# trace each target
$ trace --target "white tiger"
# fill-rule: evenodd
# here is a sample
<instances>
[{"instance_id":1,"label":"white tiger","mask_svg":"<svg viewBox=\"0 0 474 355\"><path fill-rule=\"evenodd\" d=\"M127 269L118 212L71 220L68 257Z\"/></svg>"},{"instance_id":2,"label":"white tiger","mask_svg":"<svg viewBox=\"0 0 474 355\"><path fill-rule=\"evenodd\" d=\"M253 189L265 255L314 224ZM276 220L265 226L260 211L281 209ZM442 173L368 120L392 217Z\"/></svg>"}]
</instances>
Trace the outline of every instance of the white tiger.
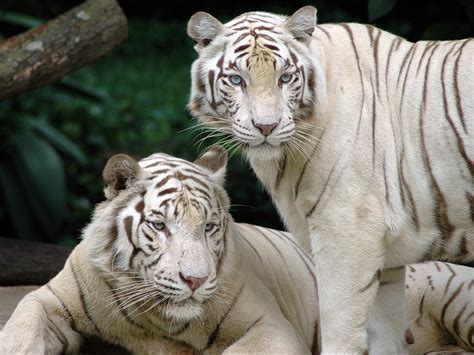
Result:
<instances>
[{"instance_id":1,"label":"white tiger","mask_svg":"<svg viewBox=\"0 0 474 355\"><path fill-rule=\"evenodd\" d=\"M290 354L317 353L319 349L317 299L314 265L290 234L260 227L233 222L227 210L229 199L222 188L226 159L222 149L214 148L194 164L163 154L155 154L142 160L139 167L130 157L119 155L112 158L104 171L107 200L97 206L91 224L84 230L84 239L72 253L62 271L46 285L26 296L20 303L0 335L0 355L76 353L83 337L94 335L120 345L135 354L232 353L286 353ZM442 263L409 266L406 294L415 343L409 349L414 355L447 347L454 346L459 350L471 350L474 322L474 272L470 268Z\"/></svg>"},{"instance_id":2,"label":"white tiger","mask_svg":"<svg viewBox=\"0 0 474 355\"><path fill-rule=\"evenodd\" d=\"M230 136L230 143L242 146L254 171L271 195L288 228L305 247L312 248L319 284L322 341L324 353L365 352L370 348L371 353L406 352L405 332L407 328L403 297L405 264L439 259L469 262L474 261L474 200L473 171L474 137L474 40L410 42L372 26L351 23L316 25L316 8L307 5L289 17L260 12L245 13L224 25L207 13L199 12L192 16L188 24L188 35L195 40L199 57L192 65L192 85L189 106L192 113L211 128Z\"/></svg>"},{"instance_id":3,"label":"white tiger","mask_svg":"<svg viewBox=\"0 0 474 355\"><path fill-rule=\"evenodd\" d=\"M28 295L21 301L0 335L0 355L78 353L82 337L92 335L121 346L135 354L250 353L283 353L306 354L315 346L317 297L315 277L311 260L288 234L259 227L234 223L228 211L229 200L223 187L227 156L225 150L217 147L209 151L194 164L165 154L154 154L138 162L125 155L117 155L111 158L104 169L105 193L107 200L96 207L91 223L85 228L82 241L73 251L61 272L46 285Z\"/></svg>"}]
</instances>

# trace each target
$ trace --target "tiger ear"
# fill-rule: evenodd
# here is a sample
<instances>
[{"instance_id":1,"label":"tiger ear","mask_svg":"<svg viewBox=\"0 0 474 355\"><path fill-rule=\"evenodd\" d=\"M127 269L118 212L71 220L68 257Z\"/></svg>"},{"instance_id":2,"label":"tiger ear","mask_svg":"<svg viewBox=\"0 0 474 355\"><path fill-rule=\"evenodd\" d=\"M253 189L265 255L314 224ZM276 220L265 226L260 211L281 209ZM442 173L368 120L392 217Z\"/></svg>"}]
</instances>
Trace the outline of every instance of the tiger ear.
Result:
<instances>
[{"instance_id":1,"label":"tiger ear","mask_svg":"<svg viewBox=\"0 0 474 355\"><path fill-rule=\"evenodd\" d=\"M317 9L312 6L304 6L291 15L282 25L293 35L296 40L307 43L310 41L313 32L317 21Z\"/></svg>"},{"instance_id":2,"label":"tiger ear","mask_svg":"<svg viewBox=\"0 0 474 355\"><path fill-rule=\"evenodd\" d=\"M228 156L227 151L223 147L219 145L215 145L194 162L196 164L200 166L210 172L210 178L218 184L224 186L225 181L226 169L228 160Z\"/></svg>"},{"instance_id":3,"label":"tiger ear","mask_svg":"<svg viewBox=\"0 0 474 355\"><path fill-rule=\"evenodd\" d=\"M125 154L116 154L108 160L104 168L102 175L104 183L104 194L107 199L111 199L118 195L120 191L125 189L142 174L142 170L136 160Z\"/></svg>"},{"instance_id":4,"label":"tiger ear","mask_svg":"<svg viewBox=\"0 0 474 355\"><path fill-rule=\"evenodd\" d=\"M197 44L195 47L198 52L200 49L205 47L211 43L214 39L217 36L224 31L224 25L218 20L211 15L205 12L197 12L192 16L188 22L187 28L187 32L188 36L194 40Z\"/></svg>"}]
</instances>

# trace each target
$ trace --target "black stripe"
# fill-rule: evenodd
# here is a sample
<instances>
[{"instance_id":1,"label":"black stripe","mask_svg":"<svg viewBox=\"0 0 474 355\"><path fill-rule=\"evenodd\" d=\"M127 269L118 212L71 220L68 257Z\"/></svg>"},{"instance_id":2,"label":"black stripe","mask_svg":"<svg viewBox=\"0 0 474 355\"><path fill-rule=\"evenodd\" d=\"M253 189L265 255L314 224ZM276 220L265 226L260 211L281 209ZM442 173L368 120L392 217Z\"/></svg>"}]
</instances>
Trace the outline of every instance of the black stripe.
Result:
<instances>
[{"instance_id":1,"label":"black stripe","mask_svg":"<svg viewBox=\"0 0 474 355\"><path fill-rule=\"evenodd\" d=\"M373 276L372 278L366 286L360 289L359 288L359 293L362 293L366 291L378 282L380 278L381 272L381 270L377 270L377 271Z\"/></svg>"},{"instance_id":2,"label":"black stripe","mask_svg":"<svg viewBox=\"0 0 474 355\"><path fill-rule=\"evenodd\" d=\"M386 163L385 154L383 157L383 170L385 189L385 199L388 206L390 207L391 204L390 201L389 184L388 186L386 167Z\"/></svg>"},{"instance_id":3,"label":"black stripe","mask_svg":"<svg viewBox=\"0 0 474 355\"><path fill-rule=\"evenodd\" d=\"M247 49L252 45L249 44L244 44L246 45L242 45L238 47L234 50L234 53L238 53L243 51Z\"/></svg>"},{"instance_id":4,"label":"black stripe","mask_svg":"<svg viewBox=\"0 0 474 355\"><path fill-rule=\"evenodd\" d=\"M50 319L48 314L47 314L49 322L47 323L51 326L49 327L48 327L55 335L62 345L62 349L61 353L63 353L68 349L69 343L67 338L65 335L57 325ZM46 308L45 311L46 313Z\"/></svg>"},{"instance_id":5,"label":"black stripe","mask_svg":"<svg viewBox=\"0 0 474 355\"><path fill-rule=\"evenodd\" d=\"M307 159L304 164L300 174L296 182L295 187L295 201L298 197L298 196L302 179L306 171L306 169L309 163L315 156L315 155L320 143L321 142L326 131L327 130L324 130L312 151L310 155L310 158Z\"/></svg>"},{"instance_id":6,"label":"black stripe","mask_svg":"<svg viewBox=\"0 0 474 355\"><path fill-rule=\"evenodd\" d=\"M452 47L445 56L442 65L441 74L441 78L443 98L443 105L446 117L453 132L456 139L458 148L461 155L465 161L472 177L470 178L474 177L474 163L469 157L465 149L463 140L462 139L454 124L453 120L449 113L448 101L447 96L446 83L444 79L444 75L446 66L447 59L455 47L453 45Z\"/></svg>"},{"instance_id":7,"label":"black stripe","mask_svg":"<svg viewBox=\"0 0 474 355\"><path fill-rule=\"evenodd\" d=\"M129 217L124 218L123 222L125 231L127 236L127 238L130 243L133 247L134 249L136 248L133 242L132 237L133 219L133 217L131 216L127 216Z\"/></svg>"},{"instance_id":8,"label":"black stripe","mask_svg":"<svg viewBox=\"0 0 474 355\"><path fill-rule=\"evenodd\" d=\"M470 40L466 39L464 43L461 46L458 51L458 55L455 62L454 69L454 77L453 86L455 93L457 112L458 110L458 115L460 119L465 133L468 133L466 124L464 118L464 114L461 102L461 94L459 88L458 82L459 62L460 58L462 54L463 48Z\"/></svg>"},{"instance_id":9,"label":"black stripe","mask_svg":"<svg viewBox=\"0 0 474 355\"><path fill-rule=\"evenodd\" d=\"M66 314L72 329L76 332L77 332L77 328L74 317L73 318L72 314L66 305L62 300L56 293L48 283L46 286L50 291L57 299L60 303L62 308Z\"/></svg>"},{"instance_id":10,"label":"black stripe","mask_svg":"<svg viewBox=\"0 0 474 355\"><path fill-rule=\"evenodd\" d=\"M167 194L176 193L178 191L177 188L169 188L162 190L159 192L158 192L157 196L159 197Z\"/></svg>"},{"instance_id":11,"label":"black stripe","mask_svg":"<svg viewBox=\"0 0 474 355\"><path fill-rule=\"evenodd\" d=\"M237 233L250 247L255 253L257 256L262 266L263 269L264 267L264 263L262 257L261 258L260 254L254 246L240 233Z\"/></svg>"},{"instance_id":12,"label":"black stripe","mask_svg":"<svg viewBox=\"0 0 474 355\"><path fill-rule=\"evenodd\" d=\"M283 160L283 162L279 161L278 168L279 169L276 176L274 187L274 191L277 191L283 178L286 169L287 159L287 155L285 152L285 154L282 160Z\"/></svg>"},{"instance_id":13,"label":"black stripe","mask_svg":"<svg viewBox=\"0 0 474 355\"><path fill-rule=\"evenodd\" d=\"M424 305L425 295L424 293L420 301L419 308L419 316L418 320L420 319L423 313Z\"/></svg>"},{"instance_id":14,"label":"black stripe","mask_svg":"<svg viewBox=\"0 0 474 355\"><path fill-rule=\"evenodd\" d=\"M291 270L287 263L286 260L285 256L283 254L273 241L259 228L253 225L249 225L251 224L247 225L253 230L264 237L272 246L277 252L279 255L281 260L285 265L287 271Z\"/></svg>"},{"instance_id":15,"label":"black stripe","mask_svg":"<svg viewBox=\"0 0 474 355\"><path fill-rule=\"evenodd\" d=\"M428 154L424 131L424 120L426 111L429 73L431 60L436 49L437 49L437 45L435 45L429 57L425 74L423 90L422 103L420 106L420 133L422 158L428 172L431 183L431 188L434 196L435 210L435 221L442 238L445 242L449 240L455 228L450 222L447 214L448 208L443 194L434 175Z\"/></svg>"},{"instance_id":16,"label":"black stripe","mask_svg":"<svg viewBox=\"0 0 474 355\"><path fill-rule=\"evenodd\" d=\"M315 29L319 30L325 34L329 41L330 40L331 42L331 38L330 33L320 26L315 26Z\"/></svg>"},{"instance_id":17,"label":"black stripe","mask_svg":"<svg viewBox=\"0 0 474 355\"><path fill-rule=\"evenodd\" d=\"M250 35L250 33L246 32L242 34L231 44L234 45L235 45L242 40Z\"/></svg>"},{"instance_id":18,"label":"black stripe","mask_svg":"<svg viewBox=\"0 0 474 355\"><path fill-rule=\"evenodd\" d=\"M362 91L362 97L361 106L357 128L357 131L356 136L360 135L359 134L360 126L362 118L364 105L365 101L365 89L363 84L363 80L361 67L359 55L355 44L353 33L349 25L344 23L340 25L346 29L350 38L351 44L356 58L359 77L360 79L360 83Z\"/></svg>"},{"instance_id":19,"label":"black stripe","mask_svg":"<svg viewBox=\"0 0 474 355\"><path fill-rule=\"evenodd\" d=\"M78 289L81 305L86 316L89 321L93 326L96 332L101 336L102 334L98 327L91 317L90 313L87 306L85 299L84 291L83 290L82 285L80 282L74 266L71 258L69 263L72 271L75 283Z\"/></svg>"},{"instance_id":20,"label":"black stripe","mask_svg":"<svg viewBox=\"0 0 474 355\"><path fill-rule=\"evenodd\" d=\"M444 305L441 312L441 323L443 326L446 332L452 337L452 335L449 331L447 326L446 325L445 320L446 312L448 308L456 297L458 296L461 291L461 290L465 283L465 281L463 281L460 285L453 293L449 299Z\"/></svg>"},{"instance_id":21,"label":"black stripe","mask_svg":"<svg viewBox=\"0 0 474 355\"><path fill-rule=\"evenodd\" d=\"M411 53L412 56L413 54L413 50L414 52L416 45L412 43L410 48L407 52L399 68L398 73L397 84L397 88L399 85L401 76L407 60ZM405 81L406 83L406 80Z\"/></svg>"},{"instance_id":22,"label":"black stripe","mask_svg":"<svg viewBox=\"0 0 474 355\"><path fill-rule=\"evenodd\" d=\"M283 238L292 245L295 250L299 255L303 261L308 271L312 277L313 278L315 287L316 287L317 283L317 279L313 269L314 265L312 260L300 246L283 232L274 230L272 229L268 229L269 232L272 233L277 236L281 239Z\"/></svg>"},{"instance_id":23,"label":"black stripe","mask_svg":"<svg viewBox=\"0 0 474 355\"><path fill-rule=\"evenodd\" d=\"M428 42L425 47L421 56L419 60L418 58L418 64L416 72L416 75L420 74L419 73L419 71L423 62L423 60L425 56L429 51L429 49L433 47L436 43L436 42L432 41L434 42Z\"/></svg>"},{"instance_id":24,"label":"black stripe","mask_svg":"<svg viewBox=\"0 0 474 355\"><path fill-rule=\"evenodd\" d=\"M321 350L319 344L319 325L317 320L316 320L314 328L313 343L311 348L312 352L312 354L319 354Z\"/></svg>"},{"instance_id":25,"label":"black stripe","mask_svg":"<svg viewBox=\"0 0 474 355\"><path fill-rule=\"evenodd\" d=\"M450 278L449 278L445 288L444 295L445 297L447 293L451 283L455 276L457 275L450 265L446 263L443 263L449 270L451 273L451 274Z\"/></svg>"},{"instance_id":26,"label":"black stripe","mask_svg":"<svg viewBox=\"0 0 474 355\"><path fill-rule=\"evenodd\" d=\"M457 337L457 338L461 340L468 349L469 347L469 346L464 340L460 333L459 328L459 321L466 309L469 302L466 302L460 312L458 313L453 321L453 329L454 333Z\"/></svg>"},{"instance_id":27,"label":"black stripe","mask_svg":"<svg viewBox=\"0 0 474 355\"><path fill-rule=\"evenodd\" d=\"M389 59L387 59L385 75L385 81L387 84L388 80L388 73L390 65L392 54L396 41L400 39L398 38L394 38L392 41L387 57ZM388 88L386 91L388 92Z\"/></svg>"},{"instance_id":28,"label":"black stripe","mask_svg":"<svg viewBox=\"0 0 474 355\"><path fill-rule=\"evenodd\" d=\"M211 100L210 104L211 108L215 110L217 107L216 100L215 102L214 84L215 73L211 70L208 74L208 79L210 88L211 96Z\"/></svg>"},{"instance_id":29,"label":"black stripe","mask_svg":"<svg viewBox=\"0 0 474 355\"><path fill-rule=\"evenodd\" d=\"M403 82L402 90L400 95L399 112L401 115L404 99L404 97L406 85L408 81L408 74L410 70L412 62L416 52L417 44L415 43L412 48L413 50L411 53L411 55L405 74ZM400 67L400 72L397 83L397 88L399 85L400 75L403 69L403 64L401 68Z\"/></svg>"},{"instance_id":30,"label":"black stripe","mask_svg":"<svg viewBox=\"0 0 474 355\"><path fill-rule=\"evenodd\" d=\"M254 322L252 322L242 334L239 338L234 341L234 343L236 343L244 337L258 322L262 320L263 316L262 314L261 316L257 318Z\"/></svg>"},{"instance_id":31,"label":"black stripe","mask_svg":"<svg viewBox=\"0 0 474 355\"><path fill-rule=\"evenodd\" d=\"M226 318L233 308L238 300L242 292L245 285L245 283L243 283L240 288L236 295L232 301L229 307L214 329L210 335L206 346L202 351L209 349L213 344L217 338L218 337L221 324L225 321Z\"/></svg>"},{"instance_id":32,"label":"black stripe","mask_svg":"<svg viewBox=\"0 0 474 355\"><path fill-rule=\"evenodd\" d=\"M403 158L402 156L400 168L401 178L403 186L407 193L409 202L410 202L411 210L412 221L415 227L417 232L419 232L420 226L419 219L415 202L413 195L406 181L405 180L403 172Z\"/></svg>"},{"instance_id":33,"label":"black stripe","mask_svg":"<svg viewBox=\"0 0 474 355\"><path fill-rule=\"evenodd\" d=\"M174 175L169 175L165 177L158 182L156 183L155 188L156 189L160 188L161 187L167 183L170 179L174 178Z\"/></svg>"},{"instance_id":34,"label":"black stripe","mask_svg":"<svg viewBox=\"0 0 474 355\"><path fill-rule=\"evenodd\" d=\"M372 162L373 170L375 170L376 146L376 115L377 117L376 108L376 97L375 90L372 79L370 79L371 86L372 90Z\"/></svg>"},{"instance_id":35,"label":"black stripe","mask_svg":"<svg viewBox=\"0 0 474 355\"><path fill-rule=\"evenodd\" d=\"M338 163L338 161L335 162L337 163L333 166L328 175L322 190L319 195L316 201L311 208L306 214L306 218L310 217L314 212L318 205L322 197L325 193L330 180L331 180L332 175Z\"/></svg>"}]
</instances>

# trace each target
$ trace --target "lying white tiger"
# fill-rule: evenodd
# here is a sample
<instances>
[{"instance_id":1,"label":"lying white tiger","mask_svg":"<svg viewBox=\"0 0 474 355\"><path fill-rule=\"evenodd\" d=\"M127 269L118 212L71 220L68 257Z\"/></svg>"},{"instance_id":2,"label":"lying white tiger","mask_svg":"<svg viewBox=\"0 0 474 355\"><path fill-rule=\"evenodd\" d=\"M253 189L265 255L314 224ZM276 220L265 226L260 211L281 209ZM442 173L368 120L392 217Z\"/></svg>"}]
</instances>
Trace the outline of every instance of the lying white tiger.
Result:
<instances>
[{"instance_id":1,"label":"lying white tiger","mask_svg":"<svg viewBox=\"0 0 474 355\"><path fill-rule=\"evenodd\" d=\"M62 271L46 285L23 299L0 334L0 354L49 354L78 351L82 336L94 335L120 345L135 354L250 352L261 353L309 353L313 345L317 313L316 286L311 262L288 234L253 226L234 223L228 212L229 201L223 186L227 155L220 147L210 151L194 164L163 154L154 154L138 163L123 154L112 157L104 170L106 201L97 206L91 222L84 231L83 240L73 251Z\"/></svg>"},{"instance_id":2,"label":"lying white tiger","mask_svg":"<svg viewBox=\"0 0 474 355\"><path fill-rule=\"evenodd\" d=\"M288 233L233 222L228 212L229 200L222 186L227 158L222 148L215 147L194 164L163 154L155 154L137 163L125 155L112 156L104 171L107 200L97 206L91 224L84 230L84 239L71 254L63 270L46 285L23 299L0 335L0 354L37 354L74 353L78 351L82 336L94 335L120 345L136 354L207 353L274 353L301 354L318 351L317 291L312 262ZM456 345L468 350L474 322L474 272L468 268L441 263L412 266L408 275L407 296L415 343L412 347L414 355L448 345ZM457 290L453 298L448 290Z\"/></svg>"},{"instance_id":3,"label":"lying white tiger","mask_svg":"<svg viewBox=\"0 0 474 355\"><path fill-rule=\"evenodd\" d=\"M198 12L189 20L188 33L197 43L198 58L192 66L192 85L189 107L193 114L212 129L229 136L232 145L242 147L254 171L270 193L289 230L303 243L312 249L318 275L323 352L366 352L370 346L371 353L406 352L404 334L407 328L403 295L406 264L428 260L453 260L459 262L473 262L474 255L474 40L410 42L372 26L346 23L316 25L316 9L308 5L289 17L260 12L245 13L224 25L207 13ZM393 285L379 287L384 279Z\"/></svg>"}]
</instances>

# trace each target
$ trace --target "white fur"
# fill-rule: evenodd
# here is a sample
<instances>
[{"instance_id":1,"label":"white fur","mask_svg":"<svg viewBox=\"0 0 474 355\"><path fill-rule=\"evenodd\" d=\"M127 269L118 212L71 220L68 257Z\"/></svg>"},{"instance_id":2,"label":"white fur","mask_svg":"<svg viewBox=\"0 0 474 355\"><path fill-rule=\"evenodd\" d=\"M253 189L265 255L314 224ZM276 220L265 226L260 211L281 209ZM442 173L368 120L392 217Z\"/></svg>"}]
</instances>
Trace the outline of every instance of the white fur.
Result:
<instances>
[{"instance_id":1,"label":"white fur","mask_svg":"<svg viewBox=\"0 0 474 355\"><path fill-rule=\"evenodd\" d=\"M192 68L191 112L220 132L233 134L233 139L241 143L254 171L270 193L289 230L297 235L303 245L311 245L318 276L324 353L352 352L363 353L369 346L371 353L383 353L387 343L394 344L398 352L407 352L404 337L407 323L400 300L402 280L398 280L398 295L379 301L387 293L382 290L377 294L378 281L371 282L381 269L394 268L422 260L438 258L467 262L474 260L474 229L472 221L473 197L472 158L474 154L474 103L472 99L474 68L470 62L474 54L474 41L420 42L415 44L373 27L357 24L333 24L315 26L311 42L294 40L284 27L285 17L262 13L246 13L226 24L227 36L217 36L212 43L201 51ZM289 49L297 53L299 62L315 73L312 97L302 95L302 106L311 103L311 110L285 104L295 88L277 87L276 82ZM273 66L271 60L247 67L246 62L258 49L239 59L232 42L252 29L262 34L258 45L273 44L282 58ZM224 55L223 73L234 60L247 84L245 88L224 89L233 101L229 104L219 90L214 90L214 106L210 100L211 89L205 80L209 71L220 72L216 62ZM383 335L371 330L371 339L366 339L369 314L371 319L386 320L385 329L398 328ZM254 126L254 122L267 122L267 117L276 117L280 125L266 138ZM295 123L293 133L280 140L277 136L287 122ZM444 214L454 229L450 235L443 235L440 226ZM372 312L383 307L398 315L396 320ZM215 88L222 88L222 79L216 79ZM237 113L231 110L236 105L241 105ZM197 85L204 81L204 93ZM237 124L245 134L235 132ZM259 31L258 26L274 27ZM274 41L266 40L262 35L271 36ZM248 44L257 42L250 35ZM256 146L266 141L267 146Z\"/></svg>"}]
</instances>

